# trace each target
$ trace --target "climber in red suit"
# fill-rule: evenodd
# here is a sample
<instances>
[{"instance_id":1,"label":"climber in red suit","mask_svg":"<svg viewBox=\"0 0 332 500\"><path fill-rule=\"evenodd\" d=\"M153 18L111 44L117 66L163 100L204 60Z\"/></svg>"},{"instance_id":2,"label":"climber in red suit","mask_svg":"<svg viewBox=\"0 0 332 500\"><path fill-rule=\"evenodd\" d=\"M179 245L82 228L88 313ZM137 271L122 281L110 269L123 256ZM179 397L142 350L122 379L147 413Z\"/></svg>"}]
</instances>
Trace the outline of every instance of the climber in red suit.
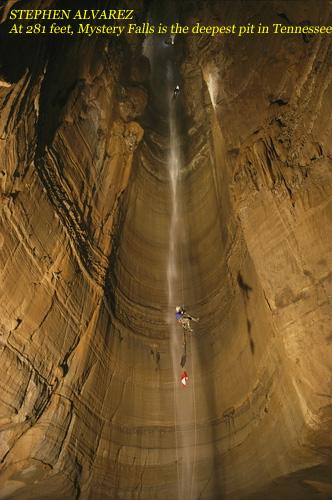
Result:
<instances>
[{"instance_id":1,"label":"climber in red suit","mask_svg":"<svg viewBox=\"0 0 332 500\"><path fill-rule=\"evenodd\" d=\"M187 387L186 386L186 382L188 379L188 377L185 371L183 371L181 377L181 383L183 388Z\"/></svg>"}]
</instances>

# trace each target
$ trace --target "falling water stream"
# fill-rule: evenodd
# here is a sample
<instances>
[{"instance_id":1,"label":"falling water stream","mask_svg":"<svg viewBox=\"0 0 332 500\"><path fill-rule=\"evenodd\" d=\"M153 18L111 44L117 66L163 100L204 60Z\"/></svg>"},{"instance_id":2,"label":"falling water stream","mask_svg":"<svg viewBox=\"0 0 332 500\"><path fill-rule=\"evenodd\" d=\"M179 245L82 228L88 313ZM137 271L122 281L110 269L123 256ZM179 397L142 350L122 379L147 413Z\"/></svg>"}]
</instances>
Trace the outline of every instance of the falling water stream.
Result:
<instances>
[{"instance_id":1,"label":"falling water stream","mask_svg":"<svg viewBox=\"0 0 332 500\"><path fill-rule=\"evenodd\" d=\"M156 35L148 36L143 45L144 55L149 58L151 69L150 83L154 94L168 111L169 131L169 151L167 161L170 191L170 214L169 247L167 267L168 311L166 320L169 326L170 338L170 351L173 368L174 400L174 430L175 434L178 500L194 500L198 497L195 491L196 434L196 413L194 371L195 362L193 337L188 335L186 345L186 354L183 345L183 330L174 315L176 305L185 306L184 284L188 287L189 282L188 278L190 271L188 264L187 254L186 221L182 219L183 205L182 196L184 189L184 184L181 165L182 161L181 148L179 129L180 128L179 117L180 103L178 98L173 101L172 90L177 83L178 78L174 54L174 47L165 44L165 37ZM189 379L185 390L181 385L181 374L184 368L187 372Z\"/></svg>"},{"instance_id":2,"label":"falling water stream","mask_svg":"<svg viewBox=\"0 0 332 500\"><path fill-rule=\"evenodd\" d=\"M181 149L178 137L176 114L176 101L170 97L169 104L170 144L170 150L168 162L171 196L171 214L168 263L167 269L168 295L170 318L170 344L173 367L174 389L174 412L176 443L176 457L178 481L178 494L179 500L195 500L194 490L196 440L196 417L194 383L194 363L192 353L192 337L187 335L186 348L184 344L183 330L174 317L174 310L177 305L183 305L184 298L183 294L185 243L186 239L185 228L185 222L181 217L182 192L181 173ZM181 387L180 378L183 368L190 373L188 384L185 389ZM186 361L187 354L190 358L187 369Z\"/></svg>"}]
</instances>

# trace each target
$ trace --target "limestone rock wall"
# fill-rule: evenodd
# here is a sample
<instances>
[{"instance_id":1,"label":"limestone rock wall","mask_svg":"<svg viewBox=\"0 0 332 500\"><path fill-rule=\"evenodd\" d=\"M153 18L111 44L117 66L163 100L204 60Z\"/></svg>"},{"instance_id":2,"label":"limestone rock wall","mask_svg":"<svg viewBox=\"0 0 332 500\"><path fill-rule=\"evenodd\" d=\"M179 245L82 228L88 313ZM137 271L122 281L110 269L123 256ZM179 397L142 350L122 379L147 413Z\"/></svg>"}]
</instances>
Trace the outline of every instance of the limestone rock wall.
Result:
<instances>
[{"instance_id":1,"label":"limestone rock wall","mask_svg":"<svg viewBox=\"0 0 332 500\"><path fill-rule=\"evenodd\" d=\"M330 386L331 128L331 46L328 36L263 35L246 37L178 36L174 47L163 47L163 40L132 35L120 39L69 37L61 39L12 40L6 33L6 4L3 10L0 92L1 259L0 474L0 499L101 499L260 498L259 491L282 476L286 490L269 490L269 498L282 493L291 498L328 498L331 490L328 474L330 440ZM201 319L187 344L188 387L183 392L172 365L170 332L173 315L167 294L167 269L171 216L171 191L167 166L170 150L168 98L174 81L165 73L169 66L182 87L175 108L181 154L180 205L185 237L176 263L180 271L174 295ZM267 24L331 24L331 8L328 2L299 1L245 2L216 2L210 1L170 5L171 14L184 24ZM165 6L126 2L142 22L151 15L163 20Z\"/></svg>"}]
</instances>

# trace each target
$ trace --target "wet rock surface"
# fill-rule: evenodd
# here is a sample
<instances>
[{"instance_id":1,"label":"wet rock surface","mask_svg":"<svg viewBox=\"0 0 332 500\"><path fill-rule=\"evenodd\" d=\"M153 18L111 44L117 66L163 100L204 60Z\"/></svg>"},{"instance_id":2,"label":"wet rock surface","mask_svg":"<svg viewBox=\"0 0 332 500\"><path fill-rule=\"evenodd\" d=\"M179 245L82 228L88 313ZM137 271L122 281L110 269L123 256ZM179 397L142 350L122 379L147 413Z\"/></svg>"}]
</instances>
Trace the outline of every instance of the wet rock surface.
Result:
<instances>
[{"instance_id":1,"label":"wet rock surface","mask_svg":"<svg viewBox=\"0 0 332 500\"><path fill-rule=\"evenodd\" d=\"M152 47L144 36L108 37L18 40L8 36L5 18L11 1L2 8L0 90L0 256L1 263L0 330L1 363L0 368L0 499L176 499L185 490L184 498L223 499L331 499L331 401L330 397L331 347L331 48L330 37L270 34L235 37L179 34L173 47L156 37ZM174 296L199 318L187 346L188 385L183 392L179 378L174 380L169 333L173 315L168 303L167 282L171 209L171 192L167 163L169 159L169 105L175 108L181 154L180 202L185 241L178 255L179 280ZM332 24L329 2L300 1L246 2L210 2L182 2L176 17L184 25L273 24ZM149 6L126 1L143 23ZM194 472L187 483L180 484L188 460ZM175 102L170 102L171 89L178 80L182 88ZM181 391L182 408L175 408L177 391ZM188 440L184 444L178 437L184 428ZM27 8L39 8L32 0ZM51 0L42 8L53 8Z\"/></svg>"}]
</instances>

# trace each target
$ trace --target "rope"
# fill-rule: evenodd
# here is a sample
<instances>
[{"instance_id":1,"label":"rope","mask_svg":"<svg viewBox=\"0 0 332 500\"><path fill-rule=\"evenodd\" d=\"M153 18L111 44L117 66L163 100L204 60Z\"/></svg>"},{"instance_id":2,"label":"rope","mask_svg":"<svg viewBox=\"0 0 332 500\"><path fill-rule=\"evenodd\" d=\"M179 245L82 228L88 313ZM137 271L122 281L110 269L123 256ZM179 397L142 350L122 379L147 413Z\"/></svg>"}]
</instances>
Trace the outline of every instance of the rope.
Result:
<instances>
[{"instance_id":1,"label":"rope","mask_svg":"<svg viewBox=\"0 0 332 500\"><path fill-rule=\"evenodd\" d=\"M195 474L197 447L197 427L196 408L195 385L194 369L193 350L193 343L192 336L188 336L191 340L191 370L192 372L191 377L192 381L193 401L193 405L194 413L193 411L194 425L194 458L192 466L192 475L190 491L190 500L194 500L194 494ZM183 260L183 243L181 240L180 257L180 261L181 283L181 294L182 306L184 310L184 283ZM184 343L186 351L186 333L184 330L184 335L185 341ZM178 481L179 483L179 476Z\"/></svg>"},{"instance_id":2,"label":"rope","mask_svg":"<svg viewBox=\"0 0 332 500\"><path fill-rule=\"evenodd\" d=\"M178 494L178 498L179 498L180 492L180 481L179 462L178 444L177 427L177 398L176 394L177 392L175 387L173 392L174 398L174 411L175 431L176 459L177 479Z\"/></svg>"},{"instance_id":3,"label":"rope","mask_svg":"<svg viewBox=\"0 0 332 500\"><path fill-rule=\"evenodd\" d=\"M184 286L183 284L184 280L183 265L183 258L182 253L183 245L181 240L180 255L180 259L181 277L181 296L182 306L184 309L184 303L183 290Z\"/></svg>"},{"instance_id":4,"label":"rope","mask_svg":"<svg viewBox=\"0 0 332 500\"><path fill-rule=\"evenodd\" d=\"M191 355L192 377L193 385L192 389L193 391L194 413L194 457L192 471L191 497L191 500L195 499L194 498L194 483L195 475L196 457L197 435L197 423L196 408L195 387L195 381L194 372L193 365L194 367L193 356L193 341L191 341Z\"/></svg>"}]
</instances>

